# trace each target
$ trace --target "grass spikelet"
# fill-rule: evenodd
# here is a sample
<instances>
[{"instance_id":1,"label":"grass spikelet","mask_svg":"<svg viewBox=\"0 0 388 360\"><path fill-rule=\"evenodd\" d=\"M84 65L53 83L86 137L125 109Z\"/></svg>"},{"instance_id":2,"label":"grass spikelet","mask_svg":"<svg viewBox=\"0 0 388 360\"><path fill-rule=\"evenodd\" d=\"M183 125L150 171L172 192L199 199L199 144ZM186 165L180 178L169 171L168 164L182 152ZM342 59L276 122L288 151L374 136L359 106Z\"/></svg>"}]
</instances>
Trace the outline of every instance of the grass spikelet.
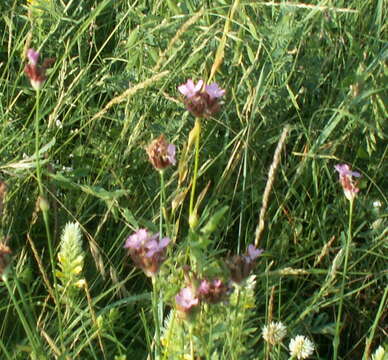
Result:
<instances>
[{"instance_id":1,"label":"grass spikelet","mask_svg":"<svg viewBox=\"0 0 388 360\"><path fill-rule=\"evenodd\" d=\"M329 252L330 249L332 245L335 240L335 236L332 236L330 240L325 244L320 253L317 257L314 263L314 267L316 267Z\"/></svg>"},{"instance_id":2,"label":"grass spikelet","mask_svg":"<svg viewBox=\"0 0 388 360\"><path fill-rule=\"evenodd\" d=\"M265 227L265 222L264 222L267 209L268 208L269 198L273 184L275 180L276 171L279 165L281 152L283 148L288 134L290 130L290 126L286 125L283 130L283 131L279 140L274 154L273 161L270 167L268 177L263 196L262 206L260 210L259 223L256 230L255 237L255 247L259 246L259 242Z\"/></svg>"}]
</instances>

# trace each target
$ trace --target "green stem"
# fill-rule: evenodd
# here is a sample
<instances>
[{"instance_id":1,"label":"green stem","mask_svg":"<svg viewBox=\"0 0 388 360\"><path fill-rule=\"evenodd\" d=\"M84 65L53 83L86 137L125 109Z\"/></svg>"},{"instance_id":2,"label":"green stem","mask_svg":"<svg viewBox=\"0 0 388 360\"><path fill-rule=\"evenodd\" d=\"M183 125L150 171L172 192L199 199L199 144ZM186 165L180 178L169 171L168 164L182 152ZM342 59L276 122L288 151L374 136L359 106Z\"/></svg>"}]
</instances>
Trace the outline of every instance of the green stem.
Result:
<instances>
[{"instance_id":1,"label":"green stem","mask_svg":"<svg viewBox=\"0 0 388 360\"><path fill-rule=\"evenodd\" d=\"M194 214L194 202L196 186L198 174L199 156L200 145L200 141L201 123L199 118L196 118L195 123L195 128L197 128L195 140L195 156L194 171L192 181L192 185L190 198L189 215L189 219L192 219L192 216L196 216L196 214Z\"/></svg>"},{"instance_id":2,"label":"green stem","mask_svg":"<svg viewBox=\"0 0 388 360\"><path fill-rule=\"evenodd\" d=\"M191 359L194 359L194 352L193 335L193 328L192 324L189 324L189 331L190 345L190 349Z\"/></svg>"},{"instance_id":3,"label":"green stem","mask_svg":"<svg viewBox=\"0 0 388 360\"><path fill-rule=\"evenodd\" d=\"M13 278L24 308L25 313L26 313L31 324L35 324L36 322L35 316L35 312L34 310L32 315L32 309L31 304L29 307L26 302L27 296L25 296L24 292L21 287L15 273L13 273Z\"/></svg>"},{"instance_id":4,"label":"green stem","mask_svg":"<svg viewBox=\"0 0 388 360\"><path fill-rule=\"evenodd\" d=\"M334 341L334 349L333 360L336 360L338 357L338 350L340 342L341 321L343 306L344 295L345 285L347 273L348 263L350 250L350 246L352 238L352 226L353 204L353 199L349 201L349 214L348 233L346 238L345 249L345 256L343 273L341 286L340 293L340 298L336 324L336 329Z\"/></svg>"},{"instance_id":5,"label":"green stem","mask_svg":"<svg viewBox=\"0 0 388 360\"><path fill-rule=\"evenodd\" d=\"M42 204L46 201L44 191L42 176L42 171L40 161L40 156L39 152L40 148L40 134L39 130L40 114L40 92L38 89L36 92L36 106L35 129L35 149L36 171L37 179L39 191L40 199L40 207L42 211L45 225L46 232L48 243L48 247L52 272L55 286L56 284L54 254L53 249L50 229L49 225L48 208L48 204Z\"/></svg>"},{"instance_id":6,"label":"green stem","mask_svg":"<svg viewBox=\"0 0 388 360\"><path fill-rule=\"evenodd\" d=\"M39 151L40 146L39 141L40 134L39 133L40 107L39 109L40 101L40 92L41 91L37 90L36 93L35 124L35 151L36 169L38 186L40 195L43 195L43 189L42 180L41 169Z\"/></svg>"},{"instance_id":7,"label":"green stem","mask_svg":"<svg viewBox=\"0 0 388 360\"><path fill-rule=\"evenodd\" d=\"M164 176L164 172L162 169L160 172L159 170L160 176L160 212L159 231L159 235L161 240L163 236L163 219L164 215L163 211L165 202L165 187Z\"/></svg>"},{"instance_id":8,"label":"green stem","mask_svg":"<svg viewBox=\"0 0 388 360\"><path fill-rule=\"evenodd\" d=\"M63 337L62 316L59 304L59 297L57 289L57 279L55 273L55 263L54 258L53 243L50 230L49 219L49 207L46 201L44 191L42 176L42 169L41 167L39 149L40 151L40 133L39 129L40 121L40 91L38 90L36 91L35 124L35 151L36 171L36 175L38 184L39 194L39 204L43 214L48 246L51 268L53 278L54 286L54 294L58 317L58 323L61 342L63 346Z\"/></svg>"},{"instance_id":9,"label":"green stem","mask_svg":"<svg viewBox=\"0 0 388 360\"><path fill-rule=\"evenodd\" d=\"M152 297L152 308L155 325L155 337L154 341L155 345L155 360L159 359L160 357L160 322L158 305L159 301L157 286L156 281L157 283L157 275L156 275L152 277L153 292Z\"/></svg>"}]
</instances>

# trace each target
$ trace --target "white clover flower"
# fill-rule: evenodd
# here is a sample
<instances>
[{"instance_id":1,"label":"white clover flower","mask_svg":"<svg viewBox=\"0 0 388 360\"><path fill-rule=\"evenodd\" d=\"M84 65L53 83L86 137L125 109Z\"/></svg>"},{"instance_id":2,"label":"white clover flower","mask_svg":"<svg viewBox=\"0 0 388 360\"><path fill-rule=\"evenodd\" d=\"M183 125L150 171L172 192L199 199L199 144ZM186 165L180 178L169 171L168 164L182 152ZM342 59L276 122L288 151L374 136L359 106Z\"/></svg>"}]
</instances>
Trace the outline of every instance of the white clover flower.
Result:
<instances>
[{"instance_id":1,"label":"white clover flower","mask_svg":"<svg viewBox=\"0 0 388 360\"><path fill-rule=\"evenodd\" d=\"M382 205L381 201L377 200L373 202L373 207L376 208L380 208Z\"/></svg>"},{"instance_id":2,"label":"white clover flower","mask_svg":"<svg viewBox=\"0 0 388 360\"><path fill-rule=\"evenodd\" d=\"M269 324L264 326L262 330L262 335L264 340L272 345L275 345L281 343L287 332L286 327L282 322L270 322Z\"/></svg>"},{"instance_id":3,"label":"white clover flower","mask_svg":"<svg viewBox=\"0 0 388 360\"><path fill-rule=\"evenodd\" d=\"M383 360L388 359L388 352L386 355L385 350L385 349L380 345L372 356L372 360Z\"/></svg>"},{"instance_id":4,"label":"white clover flower","mask_svg":"<svg viewBox=\"0 0 388 360\"><path fill-rule=\"evenodd\" d=\"M314 345L307 337L300 335L299 335L290 340L289 348L291 357L296 358L299 360L303 359L307 359L314 351Z\"/></svg>"}]
</instances>

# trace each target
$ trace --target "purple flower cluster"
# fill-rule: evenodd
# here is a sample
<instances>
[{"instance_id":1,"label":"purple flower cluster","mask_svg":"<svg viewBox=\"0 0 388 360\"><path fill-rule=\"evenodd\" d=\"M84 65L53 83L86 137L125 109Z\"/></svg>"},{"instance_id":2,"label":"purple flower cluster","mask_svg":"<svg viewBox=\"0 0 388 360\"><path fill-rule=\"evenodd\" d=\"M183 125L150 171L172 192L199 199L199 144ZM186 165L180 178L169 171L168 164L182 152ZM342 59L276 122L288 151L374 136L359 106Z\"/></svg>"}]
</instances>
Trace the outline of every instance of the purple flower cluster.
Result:
<instances>
[{"instance_id":1,"label":"purple flower cluster","mask_svg":"<svg viewBox=\"0 0 388 360\"><path fill-rule=\"evenodd\" d=\"M263 251L262 249L258 249L252 244L248 246L247 253L243 255L235 255L225 261L229 269L232 281L238 284L247 278L256 265L256 259L261 255Z\"/></svg>"},{"instance_id":2,"label":"purple flower cluster","mask_svg":"<svg viewBox=\"0 0 388 360\"><path fill-rule=\"evenodd\" d=\"M194 288L190 286L184 288L177 294L175 298L176 304L177 309L182 313L187 314L198 305L199 305L199 299L197 294Z\"/></svg>"},{"instance_id":3,"label":"purple flower cluster","mask_svg":"<svg viewBox=\"0 0 388 360\"><path fill-rule=\"evenodd\" d=\"M184 101L187 110L197 117L209 117L211 116L220 110L220 106L219 99L225 95L225 90L220 88L216 82L205 86L204 91L203 88L204 81L200 79L196 85L193 80L189 79L186 83L179 86L178 89L181 94L185 96Z\"/></svg>"},{"instance_id":4,"label":"purple flower cluster","mask_svg":"<svg viewBox=\"0 0 388 360\"><path fill-rule=\"evenodd\" d=\"M147 276L152 277L157 273L162 263L165 259L166 249L171 240L167 237L160 239L159 233L154 235L145 229L141 229L132 235L129 236L125 243L124 248L128 249L128 253L137 267L141 268Z\"/></svg>"},{"instance_id":5,"label":"purple flower cluster","mask_svg":"<svg viewBox=\"0 0 388 360\"><path fill-rule=\"evenodd\" d=\"M38 64L40 53L32 48L27 50L27 56L29 63L25 65L24 70L27 76L30 80L31 85L35 90L39 90L43 85L46 79L46 69L51 67L56 60L53 58L48 58L44 59L42 66Z\"/></svg>"},{"instance_id":6,"label":"purple flower cluster","mask_svg":"<svg viewBox=\"0 0 388 360\"><path fill-rule=\"evenodd\" d=\"M210 304L216 304L227 300L227 298L232 291L231 282L229 281L226 282L218 278L210 280L206 279L198 280L194 275L194 279L188 280L189 285L181 290L175 297L176 308L184 318L194 313L198 306L203 302ZM262 254L263 250L257 248L253 245L249 245L246 254L233 257L232 261L226 261L230 271L230 277L233 282L239 283L248 277L256 264L256 259ZM199 283L199 286L194 285Z\"/></svg>"},{"instance_id":7,"label":"purple flower cluster","mask_svg":"<svg viewBox=\"0 0 388 360\"><path fill-rule=\"evenodd\" d=\"M230 286L221 280L217 278L210 281L206 279L202 280L198 288L198 292L200 299L206 302L211 304L215 304L225 300L227 295L231 292Z\"/></svg>"},{"instance_id":8,"label":"purple flower cluster","mask_svg":"<svg viewBox=\"0 0 388 360\"><path fill-rule=\"evenodd\" d=\"M199 281L191 281L189 286L184 288L176 295L175 300L177 310L185 317L190 316L202 302L210 304L216 304L224 301L231 292L231 287L220 279L216 278L217 279L210 280L204 279L199 282L199 286L194 286Z\"/></svg>"},{"instance_id":9,"label":"purple flower cluster","mask_svg":"<svg viewBox=\"0 0 388 360\"><path fill-rule=\"evenodd\" d=\"M335 166L335 170L339 173L339 180L344 192L345 197L350 201L354 200L354 199L359 191L359 189L356 182L354 182L353 177L359 178L361 175L359 172L351 171L349 165L345 164L339 164Z\"/></svg>"}]
</instances>

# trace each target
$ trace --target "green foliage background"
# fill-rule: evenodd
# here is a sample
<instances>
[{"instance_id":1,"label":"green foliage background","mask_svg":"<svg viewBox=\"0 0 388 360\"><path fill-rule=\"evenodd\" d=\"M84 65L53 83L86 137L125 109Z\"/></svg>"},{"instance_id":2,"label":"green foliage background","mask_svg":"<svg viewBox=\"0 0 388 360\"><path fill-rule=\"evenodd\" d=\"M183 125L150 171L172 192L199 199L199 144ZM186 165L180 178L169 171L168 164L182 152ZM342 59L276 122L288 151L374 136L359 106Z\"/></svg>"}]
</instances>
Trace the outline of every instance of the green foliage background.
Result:
<instances>
[{"instance_id":1,"label":"green foliage background","mask_svg":"<svg viewBox=\"0 0 388 360\"><path fill-rule=\"evenodd\" d=\"M18 0L3 0L0 4L0 129L1 179L9 185L1 223L3 235L13 249L16 274L25 293L26 305L38 320L37 329L48 358L112 359L116 355L126 355L128 359L146 359L149 348L144 335L152 332L149 285L123 252L124 239L139 226L158 232L159 202L159 177L148 162L144 147L162 132L182 152L195 119L183 108L177 87L188 79L208 79L223 34L226 39L224 59L214 79L228 92L221 113L203 123L198 193L210 184L200 208L201 226L223 205L230 208L211 237L210 257L220 251L242 252L253 241L267 175L281 131L286 124L292 125L268 207L266 231L260 245L266 251L257 270L255 332L249 341L253 349L249 358L264 359L264 345L259 333L268 318L268 304L272 286L275 290L274 318L287 324L291 334L308 334L317 346L316 358L331 359L341 275L322 293L334 260L346 238L348 204L337 181L334 165L345 161L363 174L353 214L353 238L346 286L340 358L363 358L386 338L386 314L381 311L387 305L387 155L388 81L387 2L356 0L284 2L214 0L208 1L87 0L36 0L33 6ZM41 94L41 140L44 184L50 206L50 224L57 253L62 227L69 221L79 221L84 235L85 264L84 277L88 281L92 303L82 296L68 326L58 329L55 310L59 305L47 300L48 290L39 268L36 253L49 274L50 263L43 219L36 207L39 192L35 176L34 143L35 94L23 72L26 46L37 48L43 56L57 58ZM23 359L35 356L4 287L0 285L0 352L3 359ZM168 205L189 187L193 158L187 159L188 178L178 183L178 167L166 171ZM176 247L188 233L188 199L174 214ZM132 87L166 70L166 75L98 115L110 101ZM182 265L172 250L167 265L170 270ZM237 7L228 32L224 35L224 26L233 5ZM99 347L95 328L99 329L106 354ZM184 23L197 14L199 18L181 32ZM172 284L165 292L173 294L179 284ZM299 274L280 270L286 268L299 269ZM99 322L95 323L90 316L91 307ZM325 255L318 256L332 238ZM382 206L372 206L377 199Z\"/></svg>"}]
</instances>

